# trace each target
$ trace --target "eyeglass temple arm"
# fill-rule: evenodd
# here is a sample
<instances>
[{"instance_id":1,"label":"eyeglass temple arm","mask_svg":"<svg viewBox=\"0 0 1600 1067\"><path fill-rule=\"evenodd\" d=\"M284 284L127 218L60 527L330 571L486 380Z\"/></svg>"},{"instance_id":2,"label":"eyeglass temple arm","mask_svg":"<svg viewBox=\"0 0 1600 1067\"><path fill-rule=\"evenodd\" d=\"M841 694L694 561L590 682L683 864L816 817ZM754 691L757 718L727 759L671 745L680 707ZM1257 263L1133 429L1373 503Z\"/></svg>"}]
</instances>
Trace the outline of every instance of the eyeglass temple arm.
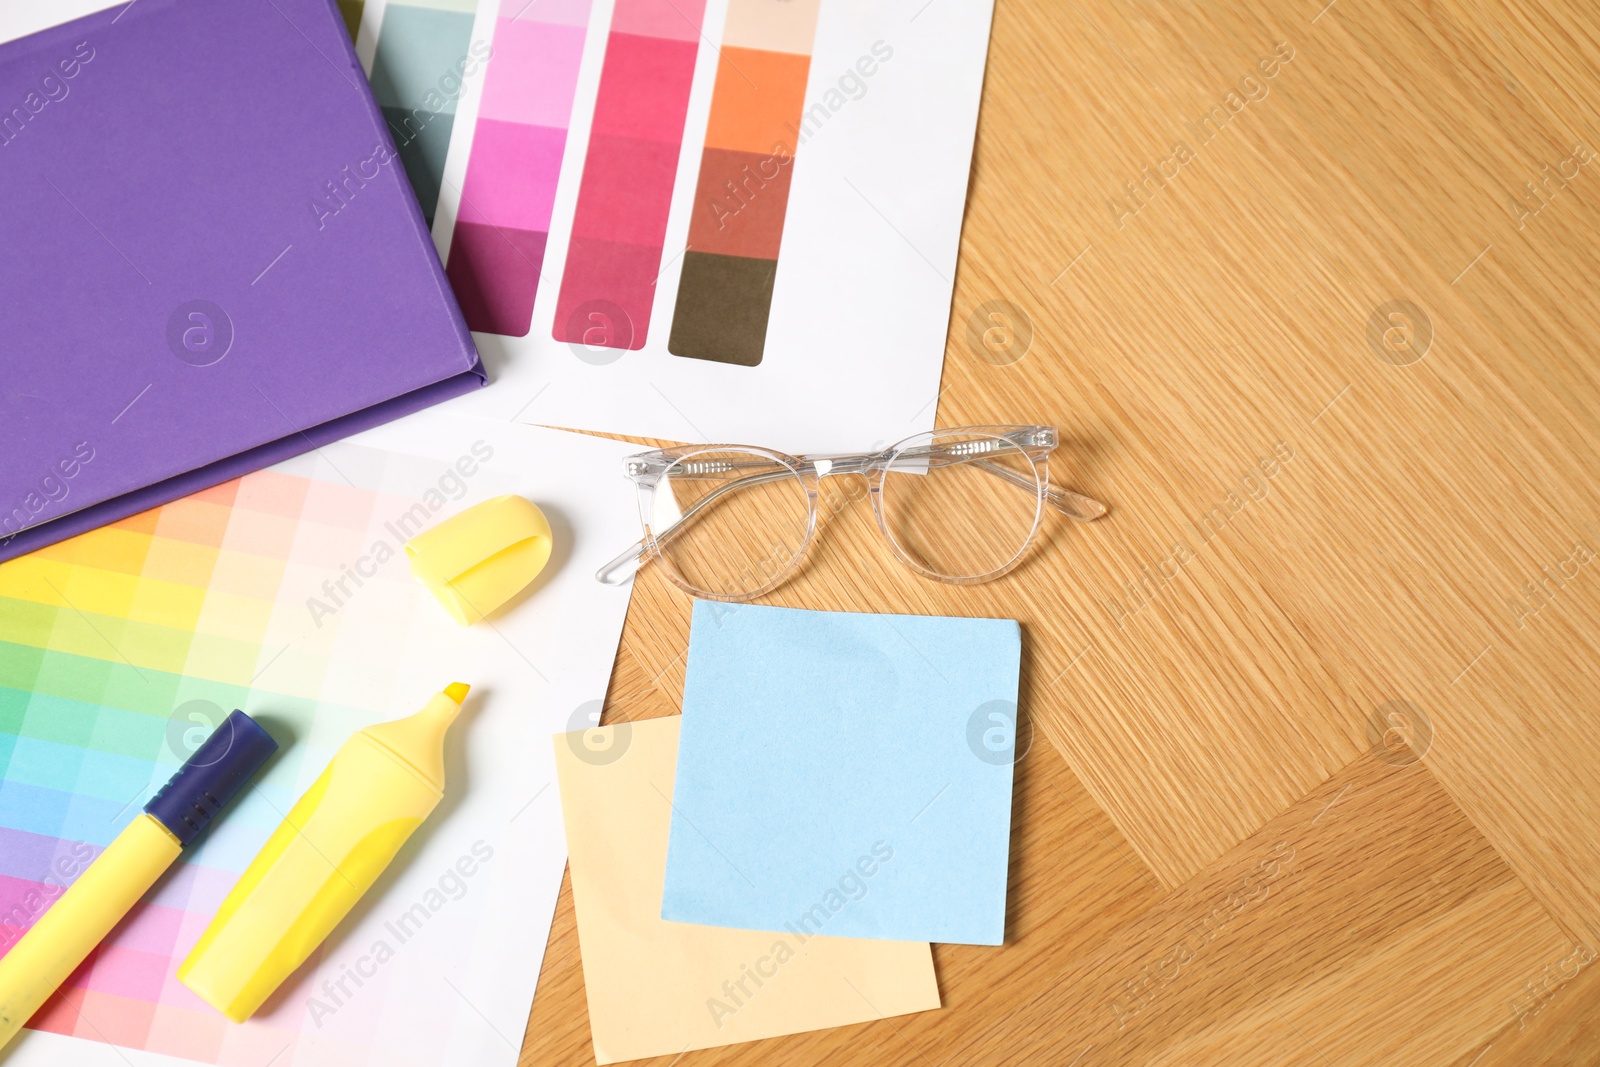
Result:
<instances>
[{"instance_id":1,"label":"eyeglass temple arm","mask_svg":"<svg viewBox=\"0 0 1600 1067\"><path fill-rule=\"evenodd\" d=\"M641 539L632 546L597 570L595 577L600 583L614 586L623 584L638 571L646 559L647 548L645 540Z\"/></svg>"},{"instance_id":2,"label":"eyeglass temple arm","mask_svg":"<svg viewBox=\"0 0 1600 1067\"><path fill-rule=\"evenodd\" d=\"M1047 482L1044 489L1045 499L1056 511L1074 520L1088 522L1104 516L1108 510L1106 505L1089 497L1062 488ZM973 461L983 469L1029 492L1034 491L1035 483L1022 475L992 462L982 459Z\"/></svg>"},{"instance_id":3,"label":"eyeglass temple arm","mask_svg":"<svg viewBox=\"0 0 1600 1067\"><path fill-rule=\"evenodd\" d=\"M964 453L959 450L940 446L925 446L906 451L900 454L915 459L926 458L932 466L954 465L962 463L971 463L1030 493L1036 492L1036 482L1015 471L983 458L978 454ZM1102 517L1109 511L1106 505L1094 499L1057 486L1047 481L1044 487L1044 497L1052 508L1065 516L1078 521L1089 522ZM1014 442L1006 441L1013 448L1022 449Z\"/></svg>"}]
</instances>

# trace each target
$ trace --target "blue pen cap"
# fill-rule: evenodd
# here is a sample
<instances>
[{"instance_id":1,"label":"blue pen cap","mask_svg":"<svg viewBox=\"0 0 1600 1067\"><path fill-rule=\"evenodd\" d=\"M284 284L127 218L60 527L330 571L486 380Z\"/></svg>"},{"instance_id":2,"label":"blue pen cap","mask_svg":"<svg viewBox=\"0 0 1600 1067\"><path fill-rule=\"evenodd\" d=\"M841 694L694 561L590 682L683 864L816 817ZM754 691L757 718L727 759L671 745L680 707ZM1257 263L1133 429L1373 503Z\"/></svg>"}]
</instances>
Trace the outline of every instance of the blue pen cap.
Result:
<instances>
[{"instance_id":1,"label":"blue pen cap","mask_svg":"<svg viewBox=\"0 0 1600 1067\"><path fill-rule=\"evenodd\" d=\"M144 812L156 818L186 847L199 834L278 748L277 744L263 728L241 710L235 710L223 721L144 807Z\"/></svg>"}]
</instances>

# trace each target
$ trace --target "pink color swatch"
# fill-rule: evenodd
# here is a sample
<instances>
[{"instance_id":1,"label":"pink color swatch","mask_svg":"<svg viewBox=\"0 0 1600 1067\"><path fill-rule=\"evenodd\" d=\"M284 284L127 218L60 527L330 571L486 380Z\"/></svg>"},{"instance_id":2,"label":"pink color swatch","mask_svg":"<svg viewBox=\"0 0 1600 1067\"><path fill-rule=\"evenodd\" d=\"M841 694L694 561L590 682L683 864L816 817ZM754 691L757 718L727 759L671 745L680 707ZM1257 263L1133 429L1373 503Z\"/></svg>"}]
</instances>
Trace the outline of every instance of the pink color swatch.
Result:
<instances>
[{"instance_id":1,"label":"pink color swatch","mask_svg":"<svg viewBox=\"0 0 1600 1067\"><path fill-rule=\"evenodd\" d=\"M553 327L555 340L638 350L645 342L658 275L701 31L705 0L616 0L596 102L595 113Z\"/></svg>"},{"instance_id":2,"label":"pink color swatch","mask_svg":"<svg viewBox=\"0 0 1600 1067\"><path fill-rule=\"evenodd\" d=\"M589 0L562 0L531 5L513 18L498 18L456 224L446 269L470 329L521 337L529 333L573 102L589 12Z\"/></svg>"}]
</instances>

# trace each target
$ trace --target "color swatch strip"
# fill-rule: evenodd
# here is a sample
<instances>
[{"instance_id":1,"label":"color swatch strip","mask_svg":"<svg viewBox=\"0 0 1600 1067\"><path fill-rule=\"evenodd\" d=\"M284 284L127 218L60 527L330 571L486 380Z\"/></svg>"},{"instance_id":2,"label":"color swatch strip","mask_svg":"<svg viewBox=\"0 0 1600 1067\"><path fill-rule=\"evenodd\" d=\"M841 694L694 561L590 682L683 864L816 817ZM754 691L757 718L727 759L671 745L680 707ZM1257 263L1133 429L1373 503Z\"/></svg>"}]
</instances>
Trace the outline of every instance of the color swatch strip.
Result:
<instances>
[{"instance_id":1,"label":"color swatch strip","mask_svg":"<svg viewBox=\"0 0 1600 1067\"><path fill-rule=\"evenodd\" d=\"M661 261L704 12L704 0L616 0L553 328L555 340L613 348L640 349L645 343Z\"/></svg>"},{"instance_id":2,"label":"color swatch strip","mask_svg":"<svg viewBox=\"0 0 1600 1067\"><path fill-rule=\"evenodd\" d=\"M368 79L428 224L432 224L458 102L467 80L479 73L489 50L484 42L471 42L476 0L390 0L384 11ZM361 7L344 5L342 11L351 29L359 24Z\"/></svg>"},{"instance_id":3,"label":"color swatch strip","mask_svg":"<svg viewBox=\"0 0 1600 1067\"><path fill-rule=\"evenodd\" d=\"M762 359L818 13L821 0L730 0L668 348L675 355L747 366L758 365Z\"/></svg>"},{"instance_id":4,"label":"color swatch strip","mask_svg":"<svg viewBox=\"0 0 1600 1067\"><path fill-rule=\"evenodd\" d=\"M446 269L470 329L521 337L529 333L568 130L590 10L590 0L540 0L528 5L509 4L503 8L517 13L496 19L493 44Z\"/></svg>"}]
</instances>

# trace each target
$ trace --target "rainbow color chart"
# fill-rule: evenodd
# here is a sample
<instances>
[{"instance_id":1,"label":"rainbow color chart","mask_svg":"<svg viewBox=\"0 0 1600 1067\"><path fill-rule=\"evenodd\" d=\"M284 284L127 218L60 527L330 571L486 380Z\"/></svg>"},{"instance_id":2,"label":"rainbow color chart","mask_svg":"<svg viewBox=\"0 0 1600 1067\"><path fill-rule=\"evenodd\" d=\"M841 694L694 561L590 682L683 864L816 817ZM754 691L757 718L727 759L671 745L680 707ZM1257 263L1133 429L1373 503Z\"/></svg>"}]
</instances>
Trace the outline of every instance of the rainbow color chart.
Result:
<instances>
[{"instance_id":1,"label":"rainbow color chart","mask_svg":"<svg viewBox=\"0 0 1600 1067\"><path fill-rule=\"evenodd\" d=\"M0 567L0 696L7 763L0 787L3 941L8 946L77 872L71 861L105 846L226 709L267 705L300 719L314 715L320 736L287 747L272 771L281 781L317 750L377 716L378 708L313 704L298 685L253 691L251 681L274 651L277 593L299 549L303 518L353 551L379 496L319 479L266 470L55 545ZM173 971L247 861L249 850L206 848L203 860L187 863L105 943L33 1023L39 1029L216 1063L272 1054L295 1042L297 1033L272 1023L234 1028L175 981ZM248 796L229 816L230 829L245 821L264 836L292 796L280 788L275 803ZM309 684L327 663L297 655L273 672L275 682L290 672ZM388 688L375 677L374 703L387 703Z\"/></svg>"},{"instance_id":2,"label":"rainbow color chart","mask_svg":"<svg viewBox=\"0 0 1600 1067\"><path fill-rule=\"evenodd\" d=\"M576 495L615 467L626 447L551 431L433 418L427 431L441 442L436 459L345 441L0 565L0 949L8 949L113 838L220 719L236 706L255 716L283 745L265 771L37 1015L8 1062L14 1066L112 1063L96 1042L207 1063L281 1067L516 1062L496 1031L522 1033L564 861L558 817L530 802L540 783L539 756L577 698L602 693L627 597L576 609L565 583L545 590L540 603L496 623L502 635L457 627L407 571L402 543L438 516L517 484L513 471L542 461L568 470L537 493L605 551L633 525L622 506L597 529ZM458 675L487 693L448 748L457 789L314 959L246 1025L230 1024L175 979L175 972L242 869L344 740L363 726L411 712ZM400 439L404 422L363 435ZM557 576L556 583L586 582L596 560L586 571ZM458 877L461 857L471 857L472 878ZM553 703L548 723L528 709Z\"/></svg>"}]
</instances>

